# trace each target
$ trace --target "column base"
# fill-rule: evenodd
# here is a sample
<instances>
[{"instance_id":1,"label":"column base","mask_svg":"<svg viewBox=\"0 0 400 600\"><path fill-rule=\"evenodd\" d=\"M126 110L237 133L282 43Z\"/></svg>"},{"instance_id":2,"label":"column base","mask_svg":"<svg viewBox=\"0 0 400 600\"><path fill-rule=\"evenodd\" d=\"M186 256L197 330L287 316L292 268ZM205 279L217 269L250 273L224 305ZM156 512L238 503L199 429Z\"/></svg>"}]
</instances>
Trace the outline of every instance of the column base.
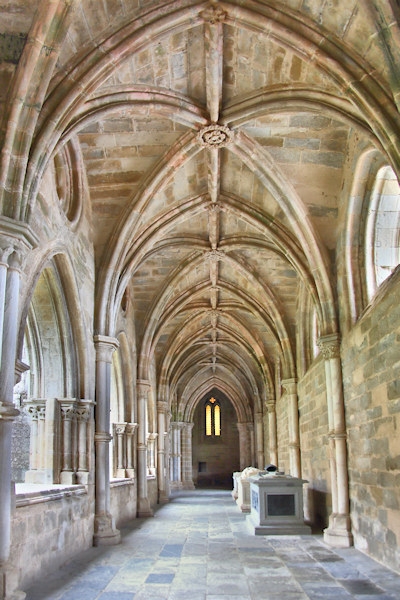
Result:
<instances>
[{"instance_id":1,"label":"column base","mask_svg":"<svg viewBox=\"0 0 400 600\"><path fill-rule=\"evenodd\" d=\"M173 490L179 490L183 489L183 486L181 481L171 481L170 484L170 488Z\"/></svg>"},{"instance_id":2,"label":"column base","mask_svg":"<svg viewBox=\"0 0 400 600\"><path fill-rule=\"evenodd\" d=\"M60 474L60 483L64 485L72 485L76 484L76 473L72 471L62 471Z\"/></svg>"},{"instance_id":3,"label":"column base","mask_svg":"<svg viewBox=\"0 0 400 600\"><path fill-rule=\"evenodd\" d=\"M151 508L148 498L139 498L138 502L137 515L140 518L152 517L154 516L154 512Z\"/></svg>"},{"instance_id":4,"label":"column base","mask_svg":"<svg viewBox=\"0 0 400 600\"><path fill-rule=\"evenodd\" d=\"M329 518L329 524L328 528L324 530L324 540L329 546L339 548L347 548L353 545L353 536L351 532L351 524L349 515L341 514L332 514Z\"/></svg>"},{"instance_id":5,"label":"column base","mask_svg":"<svg viewBox=\"0 0 400 600\"><path fill-rule=\"evenodd\" d=\"M194 490L195 488L193 481L184 481L182 485L182 489L187 490Z\"/></svg>"},{"instance_id":6,"label":"column base","mask_svg":"<svg viewBox=\"0 0 400 600\"><path fill-rule=\"evenodd\" d=\"M169 502L169 496L166 491L160 490L159 494L159 498L158 500L159 504L165 504Z\"/></svg>"},{"instance_id":7,"label":"column base","mask_svg":"<svg viewBox=\"0 0 400 600\"><path fill-rule=\"evenodd\" d=\"M120 543L121 539L121 535L119 530L114 527L113 519L111 515L108 514L106 515L95 516L95 529L93 539L93 546L105 546L116 545Z\"/></svg>"},{"instance_id":8,"label":"column base","mask_svg":"<svg viewBox=\"0 0 400 600\"><path fill-rule=\"evenodd\" d=\"M7 566L3 565L4 566L0 566L0 600L24 600L26 597L26 593L18 589L17 588L17 583L16 570L12 569L8 564Z\"/></svg>"}]
</instances>

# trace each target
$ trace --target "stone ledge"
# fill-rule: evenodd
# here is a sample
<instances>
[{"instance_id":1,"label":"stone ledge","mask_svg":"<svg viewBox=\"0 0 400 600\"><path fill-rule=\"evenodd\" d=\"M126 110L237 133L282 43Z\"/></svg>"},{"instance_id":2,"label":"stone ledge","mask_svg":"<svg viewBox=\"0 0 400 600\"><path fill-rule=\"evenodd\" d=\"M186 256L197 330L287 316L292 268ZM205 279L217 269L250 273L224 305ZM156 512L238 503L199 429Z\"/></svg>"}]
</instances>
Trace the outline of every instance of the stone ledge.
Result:
<instances>
[{"instance_id":1,"label":"stone ledge","mask_svg":"<svg viewBox=\"0 0 400 600\"><path fill-rule=\"evenodd\" d=\"M131 478L112 478L110 481L110 487L118 487L127 485L131 485L135 482L135 478L133 477L129 477Z\"/></svg>"},{"instance_id":2,"label":"stone ledge","mask_svg":"<svg viewBox=\"0 0 400 600\"><path fill-rule=\"evenodd\" d=\"M60 484L51 484L47 485L41 484L15 484L15 503L17 508L61 499L70 496L78 496L85 495L87 492L86 486L82 485L67 486Z\"/></svg>"}]
</instances>

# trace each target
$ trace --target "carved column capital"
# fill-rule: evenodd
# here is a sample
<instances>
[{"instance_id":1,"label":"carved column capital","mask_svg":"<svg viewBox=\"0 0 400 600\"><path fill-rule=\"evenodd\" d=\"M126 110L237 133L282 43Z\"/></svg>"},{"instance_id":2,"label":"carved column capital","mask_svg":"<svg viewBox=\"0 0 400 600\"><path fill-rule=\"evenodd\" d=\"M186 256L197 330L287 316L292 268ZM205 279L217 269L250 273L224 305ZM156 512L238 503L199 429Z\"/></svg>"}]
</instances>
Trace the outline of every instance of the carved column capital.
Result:
<instances>
[{"instance_id":1,"label":"carved column capital","mask_svg":"<svg viewBox=\"0 0 400 600\"><path fill-rule=\"evenodd\" d=\"M146 380L137 380L137 390L138 396L146 400L147 402L149 391L150 393L151 386L150 382Z\"/></svg>"},{"instance_id":2,"label":"carved column capital","mask_svg":"<svg viewBox=\"0 0 400 600\"><path fill-rule=\"evenodd\" d=\"M60 404L62 418L65 419L70 420L75 417L76 401L76 399L57 399Z\"/></svg>"},{"instance_id":3,"label":"carved column capital","mask_svg":"<svg viewBox=\"0 0 400 600\"><path fill-rule=\"evenodd\" d=\"M329 334L331 335L322 336L318 339L317 344L319 348L324 359L327 360L336 358L340 358L340 339L339 334Z\"/></svg>"},{"instance_id":4,"label":"carved column capital","mask_svg":"<svg viewBox=\"0 0 400 600\"><path fill-rule=\"evenodd\" d=\"M289 379L285 379L281 380L281 384L284 389L288 394L292 395L297 393L297 379L295 378L287 378Z\"/></svg>"},{"instance_id":5,"label":"carved column capital","mask_svg":"<svg viewBox=\"0 0 400 600\"><path fill-rule=\"evenodd\" d=\"M161 400L157 401L157 411L163 413L167 413L168 409L168 402L166 401L159 401Z\"/></svg>"},{"instance_id":6,"label":"carved column capital","mask_svg":"<svg viewBox=\"0 0 400 600\"><path fill-rule=\"evenodd\" d=\"M228 13L220 7L211 2L200 14L201 17L204 21L213 25L218 23L222 23L227 19Z\"/></svg>"},{"instance_id":7,"label":"carved column capital","mask_svg":"<svg viewBox=\"0 0 400 600\"><path fill-rule=\"evenodd\" d=\"M126 428L127 424L125 423L114 423L115 433L119 436L123 435L126 432Z\"/></svg>"},{"instance_id":8,"label":"carved column capital","mask_svg":"<svg viewBox=\"0 0 400 600\"><path fill-rule=\"evenodd\" d=\"M32 400L26 403L24 403L27 408L27 413L31 416L32 420L37 420L45 417L46 401L45 399L35 399L37 400Z\"/></svg>"},{"instance_id":9,"label":"carved column capital","mask_svg":"<svg viewBox=\"0 0 400 600\"><path fill-rule=\"evenodd\" d=\"M136 423L126 423L126 434L129 436L135 435L134 434L138 427L138 424Z\"/></svg>"},{"instance_id":10,"label":"carved column capital","mask_svg":"<svg viewBox=\"0 0 400 600\"><path fill-rule=\"evenodd\" d=\"M99 335L94 335L94 341L96 352L96 362L105 362L112 363L112 356L114 351L119 348L119 343L117 339L109 336Z\"/></svg>"}]
</instances>

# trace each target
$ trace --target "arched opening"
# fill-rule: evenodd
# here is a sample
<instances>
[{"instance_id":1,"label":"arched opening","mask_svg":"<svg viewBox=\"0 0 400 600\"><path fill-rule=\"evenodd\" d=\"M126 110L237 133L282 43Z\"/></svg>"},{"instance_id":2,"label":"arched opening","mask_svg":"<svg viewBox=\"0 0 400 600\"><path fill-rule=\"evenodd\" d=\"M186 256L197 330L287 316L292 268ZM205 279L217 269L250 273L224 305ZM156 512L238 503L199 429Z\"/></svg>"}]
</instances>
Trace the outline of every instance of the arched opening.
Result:
<instances>
[{"instance_id":1,"label":"arched opening","mask_svg":"<svg viewBox=\"0 0 400 600\"><path fill-rule=\"evenodd\" d=\"M227 488L232 487L232 473L239 470L240 462L238 419L233 405L226 395L214 388L199 401L194 413L194 422L192 444L193 481L197 487L218 487Z\"/></svg>"},{"instance_id":2,"label":"arched opening","mask_svg":"<svg viewBox=\"0 0 400 600\"><path fill-rule=\"evenodd\" d=\"M377 174L371 196L366 223L365 244L366 278L368 299L372 298L379 286L389 277L400 261L400 226L400 187L396 175L391 167L386 166L380 169Z\"/></svg>"}]
</instances>

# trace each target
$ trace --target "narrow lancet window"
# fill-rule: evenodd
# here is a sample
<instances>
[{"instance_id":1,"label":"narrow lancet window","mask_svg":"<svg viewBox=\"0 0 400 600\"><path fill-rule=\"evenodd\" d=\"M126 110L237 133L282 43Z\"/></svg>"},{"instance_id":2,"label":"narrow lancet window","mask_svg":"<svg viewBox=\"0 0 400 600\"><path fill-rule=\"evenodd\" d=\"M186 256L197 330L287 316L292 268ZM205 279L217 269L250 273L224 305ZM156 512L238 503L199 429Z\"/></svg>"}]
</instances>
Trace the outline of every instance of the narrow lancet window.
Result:
<instances>
[{"instance_id":1,"label":"narrow lancet window","mask_svg":"<svg viewBox=\"0 0 400 600\"><path fill-rule=\"evenodd\" d=\"M220 405L216 399L212 397L206 402L205 409L206 436L221 436L221 409Z\"/></svg>"}]
</instances>

